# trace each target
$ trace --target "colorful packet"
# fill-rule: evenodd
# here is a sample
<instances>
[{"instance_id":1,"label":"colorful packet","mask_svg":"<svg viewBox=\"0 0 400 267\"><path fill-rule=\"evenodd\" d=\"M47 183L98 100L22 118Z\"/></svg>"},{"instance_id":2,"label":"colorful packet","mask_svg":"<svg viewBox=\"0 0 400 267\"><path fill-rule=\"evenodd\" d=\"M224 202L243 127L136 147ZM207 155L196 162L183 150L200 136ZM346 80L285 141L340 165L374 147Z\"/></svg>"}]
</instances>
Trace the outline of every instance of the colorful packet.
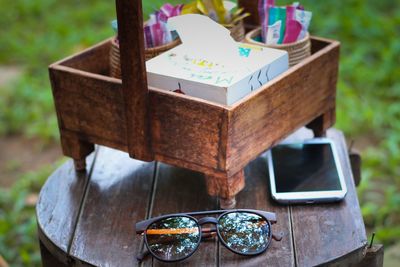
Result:
<instances>
[{"instance_id":1,"label":"colorful packet","mask_svg":"<svg viewBox=\"0 0 400 267\"><path fill-rule=\"evenodd\" d=\"M296 9L295 16L295 20L296 20L301 23L302 27L302 29L297 39L298 40L299 40L303 39L308 31L309 26L312 18L312 13L313 12Z\"/></svg>"},{"instance_id":2,"label":"colorful packet","mask_svg":"<svg viewBox=\"0 0 400 267\"><path fill-rule=\"evenodd\" d=\"M199 13L199 9L197 7L197 2L191 2L193 3L185 4L183 7L181 11L182 16L183 15L188 14L197 14Z\"/></svg>"},{"instance_id":3,"label":"colorful packet","mask_svg":"<svg viewBox=\"0 0 400 267\"><path fill-rule=\"evenodd\" d=\"M151 26L153 41L154 45L157 46L161 45L162 43L162 37L163 39L161 28L159 23L156 23Z\"/></svg>"},{"instance_id":4,"label":"colorful packet","mask_svg":"<svg viewBox=\"0 0 400 267\"><path fill-rule=\"evenodd\" d=\"M267 43L266 42L266 38L268 29L269 21L269 16L268 18L269 11L269 7L271 7L275 5L275 0L259 0L258 10L259 14L261 27L262 29L261 33L263 42Z\"/></svg>"},{"instance_id":5,"label":"colorful packet","mask_svg":"<svg viewBox=\"0 0 400 267\"><path fill-rule=\"evenodd\" d=\"M277 21L281 21L280 34L280 38L278 42L278 44L282 44L284 37L285 30L286 16L286 8L278 7L270 7L269 10L269 21L268 25L274 25Z\"/></svg>"},{"instance_id":6,"label":"colorful packet","mask_svg":"<svg viewBox=\"0 0 400 267\"><path fill-rule=\"evenodd\" d=\"M151 30L150 26L145 26L144 28L145 42L145 46L146 48L150 48L154 47L154 45L152 41L152 37Z\"/></svg>"},{"instance_id":7,"label":"colorful packet","mask_svg":"<svg viewBox=\"0 0 400 267\"><path fill-rule=\"evenodd\" d=\"M160 9L160 12L164 14L168 17L171 17L174 9L174 6L168 3L164 4Z\"/></svg>"},{"instance_id":8,"label":"colorful packet","mask_svg":"<svg viewBox=\"0 0 400 267\"><path fill-rule=\"evenodd\" d=\"M159 11L155 12L156 23L165 23L167 22L169 17L163 12L162 11Z\"/></svg>"},{"instance_id":9,"label":"colorful packet","mask_svg":"<svg viewBox=\"0 0 400 267\"><path fill-rule=\"evenodd\" d=\"M302 25L297 21L296 22L295 17L296 7L293 5L286 7L286 24L285 28L286 28L284 36L283 43L291 43L296 41L302 29Z\"/></svg>"},{"instance_id":10,"label":"colorful packet","mask_svg":"<svg viewBox=\"0 0 400 267\"><path fill-rule=\"evenodd\" d=\"M118 34L118 24L117 20L113 20L111 23L111 25L115 33Z\"/></svg>"},{"instance_id":11,"label":"colorful packet","mask_svg":"<svg viewBox=\"0 0 400 267\"><path fill-rule=\"evenodd\" d=\"M197 8L204 14L208 16L215 21L224 24L228 21L228 15L225 8L223 1L224 0L197 0Z\"/></svg>"},{"instance_id":12,"label":"colorful packet","mask_svg":"<svg viewBox=\"0 0 400 267\"><path fill-rule=\"evenodd\" d=\"M266 44L271 44L275 45L278 44L279 41L281 36L281 31L282 21L278 20L280 21L276 21L273 25L268 26L267 29Z\"/></svg>"},{"instance_id":13,"label":"colorful packet","mask_svg":"<svg viewBox=\"0 0 400 267\"><path fill-rule=\"evenodd\" d=\"M286 22L290 20L294 20L295 18L296 7L294 6L287 6L286 9Z\"/></svg>"},{"instance_id":14,"label":"colorful packet","mask_svg":"<svg viewBox=\"0 0 400 267\"><path fill-rule=\"evenodd\" d=\"M160 8L160 12L162 12L167 18L176 16L181 14L182 9L184 5L182 4L174 6L168 3L166 3Z\"/></svg>"},{"instance_id":15,"label":"colorful packet","mask_svg":"<svg viewBox=\"0 0 400 267\"><path fill-rule=\"evenodd\" d=\"M302 30L302 26L301 23L296 20L287 20L286 25L286 30L283 42L284 44L296 42Z\"/></svg>"},{"instance_id":16,"label":"colorful packet","mask_svg":"<svg viewBox=\"0 0 400 267\"><path fill-rule=\"evenodd\" d=\"M167 26L167 22L169 18L175 16L180 15L182 11L183 5L173 6L167 3L161 7L159 11L157 11L150 15L149 19L144 27L144 32L146 48L150 48L166 44L174 40L174 37L176 37Z\"/></svg>"},{"instance_id":17,"label":"colorful packet","mask_svg":"<svg viewBox=\"0 0 400 267\"><path fill-rule=\"evenodd\" d=\"M290 6L294 6L296 9L303 10L304 10L304 8L299 2L295 2Z\"/></svg>"},{"instance_id":18,"label":"colorful packet","mask_svg":"<svg viewBox=\"0 0 400 267\"><path fill-rule=\"evenodd\" d=\"M180 4L176 6L175 6L172 12L172 15L169 17L179 16L182 12L182 10L184 6L184 4Z\"/></svg>"}]
</instances>

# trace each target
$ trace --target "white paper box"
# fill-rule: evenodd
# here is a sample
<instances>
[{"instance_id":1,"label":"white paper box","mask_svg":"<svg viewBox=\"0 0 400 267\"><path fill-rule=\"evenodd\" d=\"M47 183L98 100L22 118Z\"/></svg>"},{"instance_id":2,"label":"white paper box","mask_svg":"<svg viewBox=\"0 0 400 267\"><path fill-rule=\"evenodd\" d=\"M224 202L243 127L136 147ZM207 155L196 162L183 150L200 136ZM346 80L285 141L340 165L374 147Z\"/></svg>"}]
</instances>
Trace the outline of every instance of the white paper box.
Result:
<instances>
[{"instance_id":1,"label":"white paper box","mask_svg":"<svg viewBox=\"0 0 400 267\"><path fill-rule=\"evenodd\" d=\"M186 15L173 18L173 26L178 32L184 43L146 62L148 82L149 86L165 90L178 92L222 104L231 105L288 69L288 55L286 51L234 42L228 30L204 16L196 15Z\"/></svg>"}]
</instances>

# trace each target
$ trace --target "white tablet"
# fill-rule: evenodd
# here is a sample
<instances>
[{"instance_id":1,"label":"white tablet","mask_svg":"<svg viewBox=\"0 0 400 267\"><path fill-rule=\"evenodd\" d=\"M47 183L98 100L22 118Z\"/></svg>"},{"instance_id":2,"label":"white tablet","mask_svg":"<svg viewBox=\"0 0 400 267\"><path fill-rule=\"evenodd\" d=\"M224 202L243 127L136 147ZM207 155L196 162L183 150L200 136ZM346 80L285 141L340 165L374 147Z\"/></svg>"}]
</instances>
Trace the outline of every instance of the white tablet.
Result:
<instances>
[{"instance_id":1,"label":"white tablet","mask_svg":"<svg viewBox=\"0 0 400 267\"><path fill-rule=\"evenodd\" d=\"M345 197L347 190L342 170L335 145L329 138L316 138L307 141L296 143L283 143L276 146L267 152L268 163L270 182L270 187L273 199L281 203L303 203L326 202L332 202L341 200Z\"/></svg>"}]
</instances>

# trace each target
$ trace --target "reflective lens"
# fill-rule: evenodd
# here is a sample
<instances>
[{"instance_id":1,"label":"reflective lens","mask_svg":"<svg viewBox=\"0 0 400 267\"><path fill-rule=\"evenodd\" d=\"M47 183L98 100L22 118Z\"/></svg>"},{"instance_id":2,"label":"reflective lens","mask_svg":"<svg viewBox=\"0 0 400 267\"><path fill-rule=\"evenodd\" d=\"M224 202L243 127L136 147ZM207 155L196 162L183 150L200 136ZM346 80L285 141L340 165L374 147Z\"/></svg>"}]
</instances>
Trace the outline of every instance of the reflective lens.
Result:
<instances>
[{"instance_id":1,"label":"reflective lens","mask_svg":"<svg viewBox=\"0 0 400 267\"><path fill-rule=\"evenodd\" d=\"M200 229L196 221L188 217L171 217L155 222L150 225L146 231L146 237L148 246L152 253L164 261L174 261L182 259L186 257L196 250L201 237Z\"/></svg>"},{"instance_id":2,"label":"reflective lens","mask_svg":"<svg viewBox=\"0 0 400 267\"><path fill-rule=\"evenodd\" d=\"M267 221L262 217L256 214L244 212L236 212L232 213L229 213L223 216L219 219L218 228L220 235L226 246L238 253L245 254L255 254L263 252L268 246L270 235L270 227Z\"/></svg>"}]
</instances>

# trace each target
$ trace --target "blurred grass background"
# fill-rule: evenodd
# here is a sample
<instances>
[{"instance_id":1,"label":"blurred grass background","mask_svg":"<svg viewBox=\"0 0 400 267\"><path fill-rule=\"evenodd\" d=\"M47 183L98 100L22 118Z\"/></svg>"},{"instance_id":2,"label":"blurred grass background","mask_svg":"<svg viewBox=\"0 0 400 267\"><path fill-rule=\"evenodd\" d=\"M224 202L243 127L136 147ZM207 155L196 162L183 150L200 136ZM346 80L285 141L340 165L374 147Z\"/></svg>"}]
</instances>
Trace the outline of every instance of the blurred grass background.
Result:
<instances>
[{"instance_id":1,"label":"blurred grass background","mask_svg":"<svg viewBox=\"0 0 400 267\"><path fill-rule=\"evenodd\" d=\"M399 245L400 231L400 59L400 1L386 0L375 1L371 0L321 1L303 0L306 9L313 11L311 34L340 40L342 44L337 104L337 127L343 130L349 139L354 140L363 153L362 182L358 189L360 202L365 222L369 230L376 231L378 241L384 243L387 247ZM109 22L115 18L114 1L94 0L78 1L34 0L0 0L0 5L3 11L0 17L0 67L15 67L20 70L17 78L10 83L0 84L0 139L15 136L41 144L58 146L58 129L47 70L49 64L111 36L113 32ZM48 176L63 159L55 159L55 164L45 165L19 174L19 179L7 188L0 188L0 255L13 266L40 266L40 257L36 235L35 205L29 204L29 196L37 194ZM146 15L161 6L162 0L143 2ZM11 167L20 164L17 159L8 159ZM277 0L280 6L290 1ZM189 1L168 1L174 3Z\"/></svg>"}]
</instances>

